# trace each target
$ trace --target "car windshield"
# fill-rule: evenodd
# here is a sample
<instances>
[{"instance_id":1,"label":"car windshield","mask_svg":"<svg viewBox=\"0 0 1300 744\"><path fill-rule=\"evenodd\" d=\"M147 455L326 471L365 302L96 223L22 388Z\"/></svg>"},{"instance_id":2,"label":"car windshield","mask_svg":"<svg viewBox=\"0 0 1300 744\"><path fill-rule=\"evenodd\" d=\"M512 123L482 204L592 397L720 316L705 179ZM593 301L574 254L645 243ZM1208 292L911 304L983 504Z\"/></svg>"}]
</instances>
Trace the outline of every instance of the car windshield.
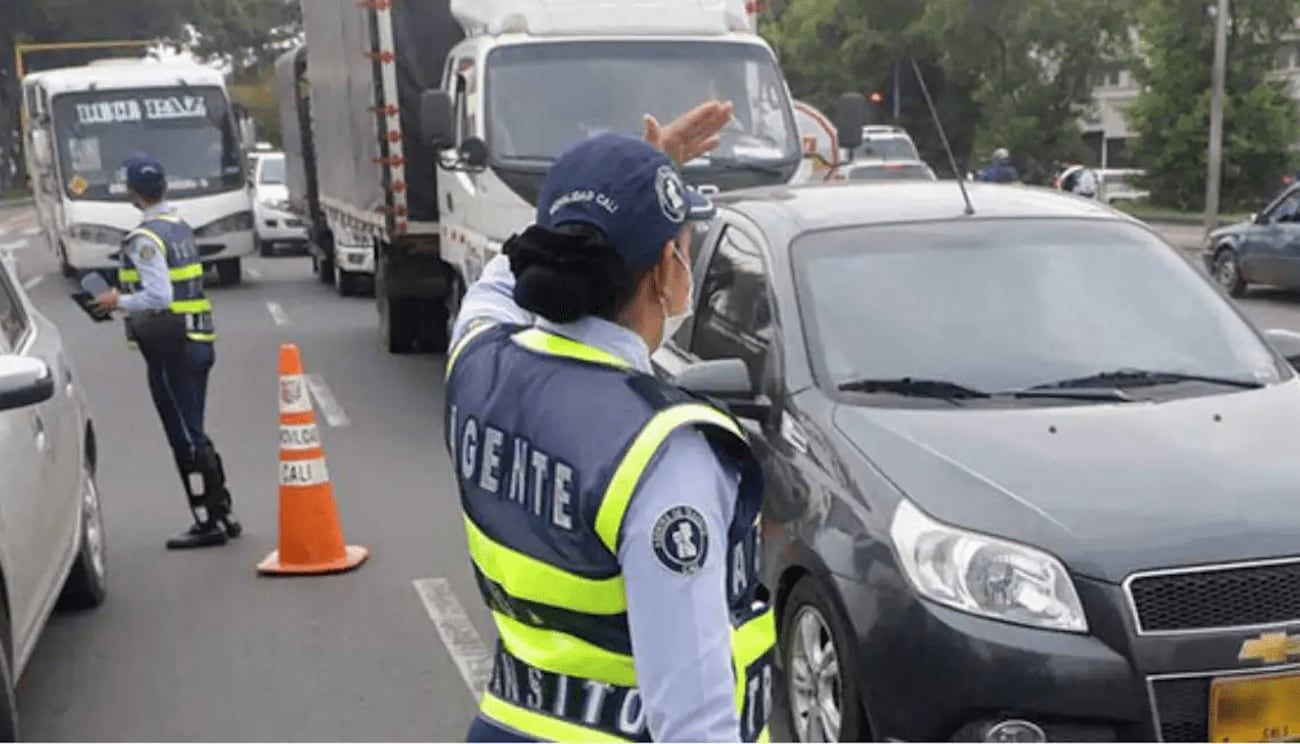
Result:
<instances>
[{"instance_id":1,"label":"car windshield","mask_svg":"<svg viewBox=\"0 0 1300 744\"><path fill-rule=\"evenodd\" d=\"M776 62L764 47L737 42L622 41L527 44L498 47L489 54L487 65L487 132L491 156L499 162L552 160L575 142L609 131L639 136L643 129L643 115L649 113L665 124L707 99L718 98L735 102L734 120L721 132L721 144L712 154L721 160L766 163L794 161L799 157L799 145L786 87ZM559 114L538 117L538 105Z\"/></svg>"},{"instance_id":2,"label":"car windshield","mask_svg":"<svg viewBox=\"0 0 1300 744\"><path fill-rule=\"evenodd\" d=\"M194 86L145 89L111 90L63 94L53 100L53 119L57 135L63 182L70 199L127 200L123 162L136 153L146 153L161 161L167 173L169 194L180 196L190 196L240 188L243 184L239 147L232 117L224 93L215 86Z\"/></svg>"},{"instance_id":3,"label":"car windshield","mask_svg":"<svg viewBox=\"0 0 1300 744\"><path fill-rule=\"evenodd\" d=\"M931 180L930 170L926 166L916 165L874 165L872 166L862 166L851 169L849 173L849 179L854 181L863 180Z\"/></svg>"},{"instance_id":4,"label":"car windshield","mask_svg":"<svg viewBox=\"0 0 1300 744\"><path fill-rule=\"evenodd\" d=\"M281 184L285 183L285 160L281 157L262 157L260 167L261 169L259 179L259 183L264 184Z\"/></svg>"},{"instance_id":5,"label":"car windshield","mask_svg":"<svg viewBox=\"0 0 1300 744\"><path fill-rule=\"evenodd\" d=\"M1062 219L988 220L977 226L965 220L861 227L806 233L792 247L801 305L821 381L835 388L861 380L940 380L982 392L1000 392L1082 378L1113 370L1147 370L1268 383L1282 377L1274 356L1233 307L1182 258L1144 228L1121 222Z\"/></svg>"},{"instance_id":6,"label":"car windshield","mask_svg":"<svg viewBox=\"0 0 1300 744\"><path fill-rule=\"evenodd\" d=\"M902 137L873 137L863 141L854 151L855 157L860 158L894 160L910 160L919 158L919 154L909 139Z\"/></svg>"}]
</instances>

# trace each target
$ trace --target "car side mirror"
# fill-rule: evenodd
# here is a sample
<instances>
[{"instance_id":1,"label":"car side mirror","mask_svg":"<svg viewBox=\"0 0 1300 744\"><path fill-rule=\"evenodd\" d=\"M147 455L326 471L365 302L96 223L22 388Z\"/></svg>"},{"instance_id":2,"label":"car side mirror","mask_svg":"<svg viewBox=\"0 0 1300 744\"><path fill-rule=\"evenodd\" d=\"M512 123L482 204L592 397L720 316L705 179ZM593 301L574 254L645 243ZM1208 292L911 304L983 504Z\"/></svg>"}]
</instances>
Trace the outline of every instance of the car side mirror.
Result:
<instances>
[{"instance_id":1,"label":"car side mirror","mask_svg":"<svg viewBox=\"0 0 1300 744\"><path fill-rule=\"evenodd\" d=\"M771 403L764 396L756 394L747 366L742 360L734 358L703 361L692 364L677 374L673 381L680 387L697 395L715 399L727 407L737 417L762 420L770 413Z\"/></svg>"},{"instance_id":2,"label":"car side mirror","mask_svg":"<svg viewBox=\"0 0 1300 744\"><path fill-rule=\"evenodd\" d=\"M863 143L863 130L867 120L867 99L862 93L845 93L839 98L834 107L833 122L836 128L839 146L851 151Z\"/></svg>"},{"instance_id":3,"label":"car side mirror","mask_svg":"<svg viewBox=\"0 0 1300 744\"><path fill-rule=\"evenodd\" d=\"M1263 215L1259 213L1251 213L1249 217L1249 222L1258 225L1262 225L1267 223L1267 218Z\"/></svg>"},{"instance_id":4,"label":"car side mirror","mask_svg":"<svg viewBox=\"0 0 1300 744\"><path fill-rule=\"evenodd\" d=\"M1281 329L1270 329L1264 332L1264 336L1275 349L1296 369L1300 371L1300 333Z\"/></svg>"},{"instance_id":5,"label":"car side mirror","mask_svg":"<svg viewBox=\"0 0 1300 744\"><path fill-rule=\"evenodd\" d=\"M4 411L22 408L41 403L51 398L55 391L54 379L49 366L39 359L13 355L0 356L0 411Z\"/></svg>"},{"instance_id":6,"label":"car side mirror","mask_svg":"<svg viewBox=\"0 0 1300 744\"><path fill-rule=\"evenodd\" d=\"M455 141L455 127L452 98L446 91L439 89L430 89L423 92L421 96L420 123L422 136L426 142L432 145L435 150L443 150L452 147Z\"/></svg>"},{"instance_id":7,"label":"car side mirror","mask_svg":"<svg viewBox=\"0 0 1300 744\"><path fill-rule=\"evenodd\" d=\"M488 146L484 140L478 137L468 137L461 145L459 149L459 156L462 164L472 169L478 169L486 166L489 158Z\"/></svg>"},{"instance_id":8,"label":"car side mirror","mask_svg":"<svg viewBox=\"0 0 1300 744\"><path fill-rule=\"evenodd\" d=\"M31 143L33 160L37 166L43 169L47 168L50 164L49 140L45 131L40 129L33 129L31 132Z\"/></svg>"}]
</instances>

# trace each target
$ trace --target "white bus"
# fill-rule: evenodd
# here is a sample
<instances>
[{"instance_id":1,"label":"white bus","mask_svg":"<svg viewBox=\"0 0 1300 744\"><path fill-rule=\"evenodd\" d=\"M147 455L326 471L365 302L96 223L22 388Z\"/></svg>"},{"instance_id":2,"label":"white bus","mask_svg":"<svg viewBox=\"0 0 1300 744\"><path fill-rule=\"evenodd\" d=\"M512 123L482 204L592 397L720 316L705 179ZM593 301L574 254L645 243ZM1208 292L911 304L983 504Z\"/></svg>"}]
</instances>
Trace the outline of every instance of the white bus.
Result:
<instances>
[{"instance_id":1,"label":"white bus","mask_svg":"<svg viewBox=\"0 0 1300 744\"><path fill-rule=\"evenodd\" d=\"M42 230L65 273L115 267L121 240L140 221L140 213L128 202L123 162L134 153L147 153L161 161L168 175L168 198L194 230L204 265L215 265L221 284L238 284L241 274L240 259L253 249L253 215L243 157L242 133L219 70L190 63L114 59L32 73L23 78L24 137L28 171Z\"/></svg>"}]
</instances>

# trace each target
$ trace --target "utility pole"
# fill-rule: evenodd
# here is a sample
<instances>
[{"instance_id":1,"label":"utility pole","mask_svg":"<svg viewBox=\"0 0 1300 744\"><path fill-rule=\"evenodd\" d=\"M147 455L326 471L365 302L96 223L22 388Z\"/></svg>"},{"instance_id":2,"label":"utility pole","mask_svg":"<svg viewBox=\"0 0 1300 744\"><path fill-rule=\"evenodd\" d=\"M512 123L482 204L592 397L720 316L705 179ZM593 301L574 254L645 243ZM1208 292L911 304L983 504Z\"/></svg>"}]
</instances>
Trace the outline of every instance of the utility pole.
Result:
<instances>
[{"instance_id":1,"label":"utility pole","mask_svg":"<svg viewBox=\"0 0 1300 744\"><path fill-rule=\"evenodd\" d=\"M1223 112L1226 69L1226 54L1228 11L1228 0L1218 0L1217 4L1214 55L1212 74L1212 90L1205 207L1205 227L1207 234L1217 226L1220 197L1220 186L1222 166Z\"/></svg>"}]
</instances>

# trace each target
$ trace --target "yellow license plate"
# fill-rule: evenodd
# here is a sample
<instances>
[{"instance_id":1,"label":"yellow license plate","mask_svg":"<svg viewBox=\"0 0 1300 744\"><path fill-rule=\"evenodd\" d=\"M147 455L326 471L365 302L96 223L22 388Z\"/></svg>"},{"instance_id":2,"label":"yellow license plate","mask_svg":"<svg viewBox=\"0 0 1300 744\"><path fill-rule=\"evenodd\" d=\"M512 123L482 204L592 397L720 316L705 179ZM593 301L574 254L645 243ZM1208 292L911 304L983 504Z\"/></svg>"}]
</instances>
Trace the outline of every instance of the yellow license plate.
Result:
<instances>
[{"instance_id":1,"label":"yellow license plate","mask_svg":"<svg viewBox=\"0 0 1300 744\"><path fill-rule=\"evenodd\" d=\"M1211 742L1239 742L1300 741L1300 674L1217 679L1211 685L1209 730Z\"/></svg>"}]
</instances>

